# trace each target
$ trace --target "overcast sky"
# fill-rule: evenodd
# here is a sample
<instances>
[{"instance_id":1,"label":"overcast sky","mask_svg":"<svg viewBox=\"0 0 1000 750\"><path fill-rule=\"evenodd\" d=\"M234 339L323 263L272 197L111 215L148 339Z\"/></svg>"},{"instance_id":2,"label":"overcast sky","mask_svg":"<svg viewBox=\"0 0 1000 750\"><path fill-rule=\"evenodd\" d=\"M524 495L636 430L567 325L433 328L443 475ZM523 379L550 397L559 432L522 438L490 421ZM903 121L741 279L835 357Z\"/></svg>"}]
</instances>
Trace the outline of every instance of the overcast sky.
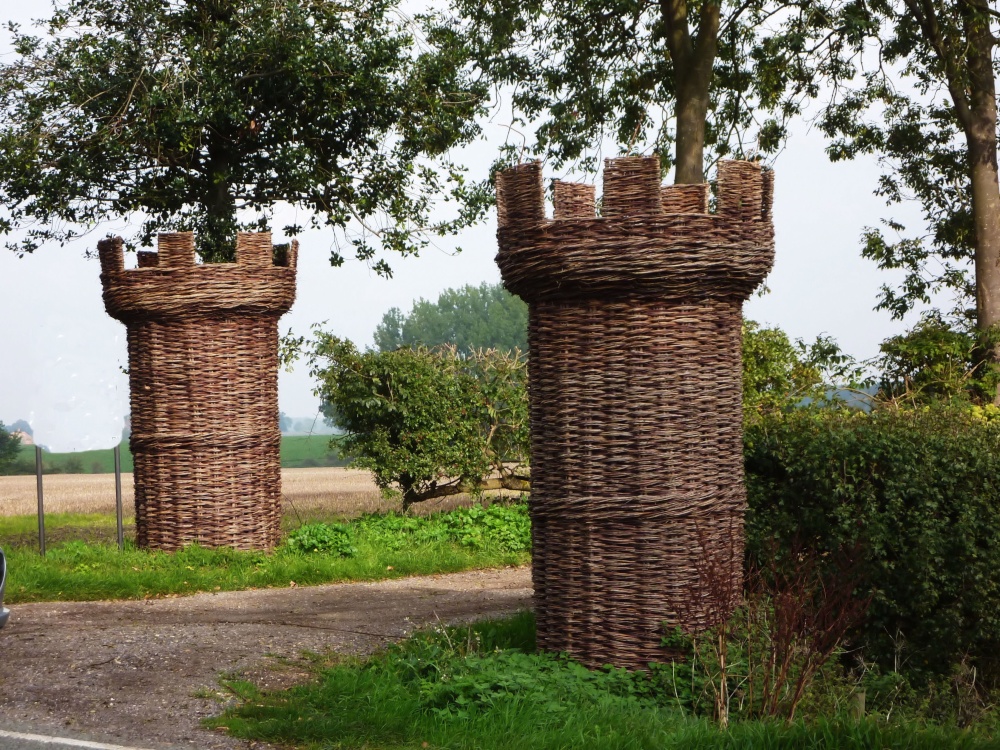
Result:
<instances>
[{"instance_id":1,"label":"overcast sky","mask_svg":"<svg viewBox=\"0 0 1000 750\"><path fill-rule=\"evenodd\" d=\"M85 251L116 226L100 226L81 242L65 247L45 247L25 259L0 251L0 297L7 312L0 334L0 422L28 419L39 442L60 451L108 448L117 442L128 407L124 326L106 315L101 298L98 262L83 257ZM871 195L879 173L874 161L831 165L823 154L823 137L802 125L776 162L775 217L777 250L775 268L766 282L771 292L748 302L746 315L764 324L780 326L794 338L814 339L820 333L831 334L847 352L861 359L874 356L882 339L904 330L905 325L873 310L880 285L895 279L859 256L861 230L888 214L882 200ZM363 346L371 343L373 329L390 306L408 309L415 297L434 299L445 288L500 280L495 264L495 216L488 223L446 241L414 258L391 259L395 277L389 281L373 273L365 264L350 260L341 268L331 268L327 259L337 239L329 232L308 232L301 236L297 302L281 322L281 330L305 334L312 324L326 321L326 328ZM314 416L318 404L304 366L280 376L280 409L293 417ZM464 159L479 179L492 161L503 130L494 124L486 128L490 139L465 150ZM24 20L47 12L44 3L0 0L0 18ZM906 222L916 220L916 210L895 208L892 215Z\"/></svg>"}]
</instances>

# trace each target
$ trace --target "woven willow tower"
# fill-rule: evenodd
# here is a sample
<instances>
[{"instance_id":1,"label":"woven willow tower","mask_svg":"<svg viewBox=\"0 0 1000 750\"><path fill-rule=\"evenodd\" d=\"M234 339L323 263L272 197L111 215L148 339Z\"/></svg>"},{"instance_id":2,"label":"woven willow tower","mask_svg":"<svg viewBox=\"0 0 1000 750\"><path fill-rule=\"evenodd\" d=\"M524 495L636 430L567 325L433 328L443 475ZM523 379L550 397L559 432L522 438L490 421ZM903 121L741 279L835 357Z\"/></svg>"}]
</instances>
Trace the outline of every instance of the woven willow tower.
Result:
<instances>
[{"instance_id":1,"label":"woven willow tower","mask_svg":"<svg viewBox=\"0 0 1000 750\"><path fill-rule=\"evenodd\" d=\"M157 252L139 252L139 268L124 271L122 239L116 238L99 242L105 306L109 314L127 325L132 423L131 446L134 462L137 544L167 551L195 542L208 547L229 546L240 549L270 549L278 542L281 505L277 380L278 358L278 319L294 303L297 242L275 254L269 233L238 235L236 263L196 265L192 233L160 234Z\"/></svg>"},{"instance_id":2,"label":"woven willow tower","mask_svg":"<svg viewBox=\"0 0 1000 750\"><path fill-rule=\"evenodd\" d=\"M723 162L719 167L717 213L708 213L707 185L661 187L657 158L629 158L606 160L601 217L596 217L594 186L555 182L555 220L545 218L541 169L535 162L497 175L499 264L506 287L529 303L529 388L531 397L533 569L539 647L569 653L587 664L640 668L667 655L659 645L666 623L690 631L705 627L740 596L745 498L742 461L741 305L768 272L773 262L772 174L749 162Z\"/></svg>"}]
</instances>

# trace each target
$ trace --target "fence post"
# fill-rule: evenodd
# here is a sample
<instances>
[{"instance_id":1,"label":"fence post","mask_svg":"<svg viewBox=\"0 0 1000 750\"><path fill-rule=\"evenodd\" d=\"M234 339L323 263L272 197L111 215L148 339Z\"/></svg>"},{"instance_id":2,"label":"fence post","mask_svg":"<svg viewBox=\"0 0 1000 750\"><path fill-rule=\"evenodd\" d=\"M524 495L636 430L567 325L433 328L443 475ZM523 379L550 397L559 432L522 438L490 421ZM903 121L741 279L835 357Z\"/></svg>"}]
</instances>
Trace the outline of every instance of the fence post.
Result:
<instances>
[{"instance_id":1,"label":"fence post","mask_svg":"<svg viewBox=\"0 0 1000 750\"><path fill-rule=\"evenodd\" d=\"M43 489L43 474L42 451L41 446L35 445L36 471L36 479L38 512L38 531L40 555L44 557L46 552L44 514Z\"/></svg>"},{"instance_id":2,"label":"fence post","mask_svg":"<svg viewBox=\"0 0 1000 750\"><path fill-rule=\"evenodd\" d=\"M117 531L118 545L120 550L124 550L123 513L122 491L121 478L121 463L120 444L114 447L115 486L116 498Z\"/></svg>"}]
</instances>

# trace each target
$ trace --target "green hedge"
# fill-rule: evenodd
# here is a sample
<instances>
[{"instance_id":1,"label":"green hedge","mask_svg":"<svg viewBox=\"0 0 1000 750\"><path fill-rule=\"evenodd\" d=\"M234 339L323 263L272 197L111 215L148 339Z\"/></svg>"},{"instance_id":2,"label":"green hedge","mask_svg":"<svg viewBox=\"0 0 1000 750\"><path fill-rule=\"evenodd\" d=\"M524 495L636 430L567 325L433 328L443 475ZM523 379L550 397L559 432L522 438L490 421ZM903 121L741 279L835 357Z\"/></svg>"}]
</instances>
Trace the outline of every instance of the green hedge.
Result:
<instances>
[{"instance_id":1,"label":"green hedge","mask_svg":"<svg viewBox=\"0 0 1000 750\"><path fill-rule=\"evenodd\" d=\"M770 416L746 428L746 460L748 496L748 551L760 555L775 544L785 550L798 546L831 556L859 541L863 545L862 588L874 595L868 617L858 637L867 657L892 670L941 675L967 655L995 683L1000 681L1000 427L966 411L942 408L919 411L884 410L871 414L807 408Z\"/></svg>"}]
</instances>

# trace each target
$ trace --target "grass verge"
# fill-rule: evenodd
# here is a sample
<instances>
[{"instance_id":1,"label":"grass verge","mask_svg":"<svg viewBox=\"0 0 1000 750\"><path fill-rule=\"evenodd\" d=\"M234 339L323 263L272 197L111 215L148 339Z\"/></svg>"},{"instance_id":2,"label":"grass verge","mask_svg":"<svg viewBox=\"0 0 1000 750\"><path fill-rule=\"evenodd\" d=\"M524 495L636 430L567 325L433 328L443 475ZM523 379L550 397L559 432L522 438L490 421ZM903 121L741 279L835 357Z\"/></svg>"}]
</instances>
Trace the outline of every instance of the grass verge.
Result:
<instances>
[{"instance_id":1,"label":"grass verge","mask_svg":"<svg viewBox=\"0 0 1000 750\"><path fill-rule=\"evenodd\" d=\"M716 748L767 750L774 748L838 748L976 749L997 748L998 742L956 728L833 717L793 723L750 721L735 723L725 731L708 721L687 716L669 695L646 674L611 669L590 671L564 657L534 653L534 620L528 612L514 618L419 634L366 660L348 660L320 670L316 682L267 695L242 682L234 692L242 702L206 724L242 738L298 748L425 748L519 750L563 749Z\"/></svg>"},{"instance_id":2,"label":"grass verge","mask_svg":"<svg viewBox=\"0 0 1000 750\"><path fill-rule=\"evenodd\" d=\"M36 601L85 601L105 599L136 599L205 592L380 579L527 564L530 537L525 505L504 506L497 504L486 508L475 506L424 517L403 516L395 513L366 515L344 524L307 524L294 531L273 554L225 549L210 550L193 545L172 554L136 549L130 542L122 552L112 543L73 541L52 545L43 559L31 546L13 546L6 549L9 567L6 602L13 604ZM28 534L25 518L0 518L0 540L16 529Z\"/></svg>"}]
</instances>

